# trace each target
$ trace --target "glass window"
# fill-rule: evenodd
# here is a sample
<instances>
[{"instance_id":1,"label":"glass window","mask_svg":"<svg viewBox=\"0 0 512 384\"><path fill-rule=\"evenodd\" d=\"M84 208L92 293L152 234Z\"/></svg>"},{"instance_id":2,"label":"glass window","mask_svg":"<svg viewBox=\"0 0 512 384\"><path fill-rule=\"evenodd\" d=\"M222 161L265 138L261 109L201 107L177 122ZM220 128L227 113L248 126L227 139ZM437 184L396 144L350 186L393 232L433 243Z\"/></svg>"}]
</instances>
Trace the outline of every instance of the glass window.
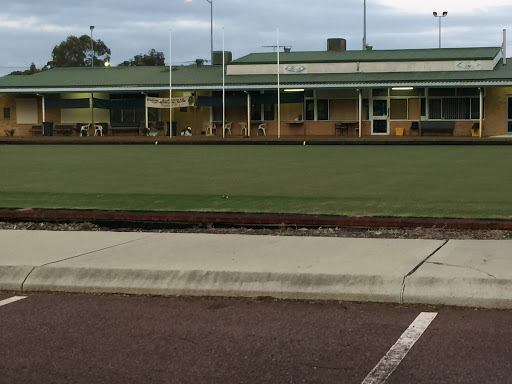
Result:
<instances>
[{"instance_id":1,"label":"glass window","mask_svg":"<svg viewBox=\"0 0 512 384\"><path fill-rule=\"evenodd\" d=\"M480 119L480 99L478 98L472 98L471 101L471 119L476 120L476 119ZM485 115L485 110L484 112L484 117ZM483 108L485 105L484 103Z\"/></svg>"},{"instance_id":2,"label":"glass window","mask_svg":"<svg viewBox=\"0 0 512 384\"><path fill-rule=\"evenodd\" d=\"M318 114L317 120L329 120L329 101L325 99L321 100L317 100L317 116Z\"/></svg>"},{"instance_id":3,"label":"glass window","mask_svg":"<svg viewBox=\"0 0 512 384\"><path fill-rule=\"evenodd\" d=\"M3 109L4 113L4 119L10 119L10 108L5 108Z\"/></svg>"},{"instance_id":4,"label":"glass window","mask_svg":"<svg viewBox=\"0 0 512 384\"><path fill-rule=\"evenodd\" d=\"M441 99L429 99L429 119L441 119Z\"/></svg>"},{"instance_id":5,"label":"glass window","mask_svg":"<svg viewBox=\"0 0 512 384\"><path fill-rule=\"evenodd\" d=\"M363 99L362 102L362 119L365 120L369 120L369 99Z\"/></svg>"},{"instance_id":6,"label":"glass window","mask_svg":"<svg viewBox=\"0 0 512 384\"><path fill-rule=\"evenodd\" d=\"M461 120L470 119L470 98L443 98L442 101L442 118L445 120Z\"/></svg>"},{"instance_id":7,"label":"glass window","mask_svg":"<svg viewBox=\"0 0 512 384\"><path fill-rule=\"evenodd\" d=\"M426 117L426 98L421 98L421 105L420 107L421 111L421 115L422 117Z\"/></svg>"},{"instance_id":8,"label":"glass window","mask_svg":"<svg viewBox=\"0 0 512 384\"><path fill-rule=\"evenodd\" d=\"M428 96L456 96L456 89L454 88L431 88L430 87Z\"/></svg>"},{"instance_id":9,"label":"glass window","mask_svg":"<svg viewBox=\"0 0 512 384\"><path fill-rule=\"evenodd\" d=\"M275 104L264 104L263 107L264 113L263 120L268 121L270 121L275 120L274 105Z\"/></svg>"},{"instance_id":10,"label":"glass window","mask_svg":"<svg viewBox=\"0 0 512 384\"><path fill-rule=\"evenodd\" d=\"M385 89L373 89L372 92L373 96L388 96L388 90L387 88Z\"/></svg>"},{"instance_id":11,"label":"glass window","mask_svg":"<svg viewBox=\"0 0 512 384\"><path fill-rule=\"evenodd\" d=\"M305 112L306 120L314 120L314 100L306 100L305 105Z\"/></svg>"}]
</instances>

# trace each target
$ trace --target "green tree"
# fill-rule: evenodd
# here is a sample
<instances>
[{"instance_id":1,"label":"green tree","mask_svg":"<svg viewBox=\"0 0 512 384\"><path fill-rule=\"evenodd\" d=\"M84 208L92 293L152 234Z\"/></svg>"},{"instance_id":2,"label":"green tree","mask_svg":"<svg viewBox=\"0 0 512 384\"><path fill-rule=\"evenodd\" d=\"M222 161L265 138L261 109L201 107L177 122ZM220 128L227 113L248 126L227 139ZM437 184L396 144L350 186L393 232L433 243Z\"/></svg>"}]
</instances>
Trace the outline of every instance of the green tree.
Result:
<instances>
[{"instance_id":1,"label":"green tree","mask_svg":"<svg viewBox=\"0 0 512 384\"><path fill-rule=\"evenodd\" d=\"M125 61L118 66L165 66L165 57L163 53L159 52L152 48L147 54L142 54L136 55L133 59Z\"/></svg>"},{"instance_id":2,"label":"green tree","mask_svg":"<svg viewBox=\"0 0 512 384\"><path fill-rule=\"evenodd\" d=\"M29 69L24 71L15 71L9 74L14 75L29 75L33 74L46 70L46 67L44 67L40 69L38 69L36 65L32 62Z\"/></svg>"},{"instance_id":3,"label":"green tree","mask_svg":"<svg viewBox=\"0 0 512 384\"><path fill-rule=\"evenodd\" d=\"M79 37L70 36L59 45L55 46L52 52L52 60L48 64L49 68L62 67L86 67L91 66L91 36L83 35ZM103 66L105 62L110 61L111 50L107 47L103 41L98 39L99 40L93 40L94 56L94 66Z\"/></svg>"}]
</instances>

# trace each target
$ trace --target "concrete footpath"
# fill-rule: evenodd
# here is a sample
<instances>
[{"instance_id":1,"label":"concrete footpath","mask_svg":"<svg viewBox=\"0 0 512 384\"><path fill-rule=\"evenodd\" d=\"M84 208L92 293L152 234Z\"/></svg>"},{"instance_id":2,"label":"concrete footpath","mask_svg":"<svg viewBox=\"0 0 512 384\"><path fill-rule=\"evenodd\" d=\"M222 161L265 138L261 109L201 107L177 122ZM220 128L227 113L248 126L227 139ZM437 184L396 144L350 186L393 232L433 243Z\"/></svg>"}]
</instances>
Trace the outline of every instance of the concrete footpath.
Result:
<instances>
[{"instance_id":1,"label":"concrete footpath","mask_svg":"<svg viewBox=\"0 0 512 384\"><path fill-rule=\"evenodd\" d=\"M65 232L0 230L0 290L22 292L47 291L55 292L100 293L206 296L237 296L246 297L269 296L276 298L435 304L497 308L512 308L512 241L494 241L470 240L465 241L327 238L317 237L297 237L119 232Z\"/></svg>"}]
</instances>

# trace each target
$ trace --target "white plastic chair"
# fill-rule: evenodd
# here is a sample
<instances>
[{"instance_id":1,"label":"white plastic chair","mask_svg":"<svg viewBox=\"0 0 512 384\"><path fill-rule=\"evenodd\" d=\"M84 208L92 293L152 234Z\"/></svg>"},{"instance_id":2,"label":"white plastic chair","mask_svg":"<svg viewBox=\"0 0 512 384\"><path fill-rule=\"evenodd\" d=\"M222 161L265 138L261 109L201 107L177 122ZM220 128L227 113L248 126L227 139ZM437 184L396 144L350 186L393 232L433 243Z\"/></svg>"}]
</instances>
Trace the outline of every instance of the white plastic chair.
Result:
<instances>
[{"instance_id":1,"label":"white plastic chair","mask_svg":"<svg viewBox=\"0 0 512 384\"><path fill-rule=\"evenodd\" d=\"M90 125L88 124L86 125L81 126L80 131L80 136L89 136L89 131Z\"/></svg>"},{"instance_id":2,"label":"white plastic chair","mask_svg":"<svg viewBox=\"0 0 512 384\"><path fill-rule=\"evenodd\" d=\"M247 123L245 122L239 122L239 124L241 128L241 136L249 136L248 135L248 130ZM245 135L244 134L245 131Z\"/></svg>"},{"instance_id":3,"label":"white plastic chair","mask_svg":"<svg viewBox=\"0 0 512 384\"><path fill-rule=\"evenodd\" d=\"M103 129L102 125L98 124L94 124L95 129L94 134L94 136L98 136L98 134L101 136L103 136Z\"/></svg>"},{"instance_id":4,"label":"white plastic chair","mask_svg":"<svg viewBox=\"0 0 512 384\"><path fill-rule=\"evenodd\" d=\"M216 131L217 129L215 124L214 123L210 123L206 128L206 135L213 135L213 131L215 130Z\"/></svg>"},{"instance_id":5,"label":"white plastic chair","mask_svg":"<svg viewBox=\"0 0 512 384\"><path fill-rule=\"evenodd\" d=\"M259 131L262 130L265 137L266 135L266 123L261 123L263 124L259 124L257 132L257 136L259 136Z\"/></svg>"},{"instance_id":6,"label":"white plastic chair","mask_svg":"<svg viewBox=\"0 0 512 384\"><path fill-rule=\"evenodd\" d=\"M227 131L228 131L229 135L231 135L231 130L232 122L226 122L224 126L224 130Z\"/></svg>"}]
</instances>

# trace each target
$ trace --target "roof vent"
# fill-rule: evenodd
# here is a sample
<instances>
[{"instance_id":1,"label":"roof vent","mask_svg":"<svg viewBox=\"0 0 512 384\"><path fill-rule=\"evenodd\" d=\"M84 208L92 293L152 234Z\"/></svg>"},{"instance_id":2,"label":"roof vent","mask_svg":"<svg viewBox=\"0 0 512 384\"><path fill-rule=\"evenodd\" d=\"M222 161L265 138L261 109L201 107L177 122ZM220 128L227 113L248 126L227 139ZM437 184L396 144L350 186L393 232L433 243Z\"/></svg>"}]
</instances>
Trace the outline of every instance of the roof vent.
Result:
<instances>
[{"instance_id":1,"label":"roof vent","mask_svg":"<svg viewBox=\"0 0 512 384\"><path fill-rule=\"evenodd\" d=\"M327 51L342 52L346 51L346 40L342 38L329 38L331 39L327 39Z\"/></svg>"},{"instance_id":2,"label":"roof vent","mask_svg":"<svg viewBox=\"0 0 512 384\"><path fill-rule=\"evenodd\" d=\"M215 51L213 52L212 61L212 65L222 65L223 63L223 51ZM228 51L224 51L224 57L225 63L226 65L230 63L232 60L232 52Z\"/></svg>"}]
</instances>

